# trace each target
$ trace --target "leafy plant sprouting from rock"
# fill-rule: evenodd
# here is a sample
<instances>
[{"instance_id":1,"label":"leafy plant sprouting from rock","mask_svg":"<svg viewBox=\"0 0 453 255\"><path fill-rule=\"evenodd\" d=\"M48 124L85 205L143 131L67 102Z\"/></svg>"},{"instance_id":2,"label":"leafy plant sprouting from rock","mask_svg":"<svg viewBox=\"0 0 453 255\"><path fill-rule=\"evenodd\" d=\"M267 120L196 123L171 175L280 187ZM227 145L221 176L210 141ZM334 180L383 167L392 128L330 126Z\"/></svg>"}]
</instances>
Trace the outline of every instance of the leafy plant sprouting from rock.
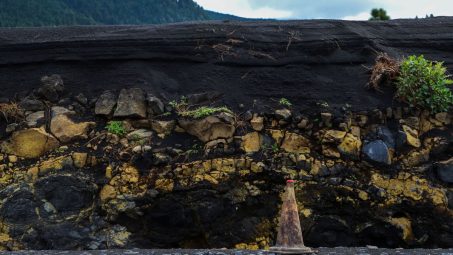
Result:
<instances>
[{"instance_id":1,"label":"leafy plant sprouting from rock","mask_svg":"<svg viewBox=\"0 0 453 255\"><path fill-rule=\"evenodd\" d=\"M186 98L184 97L183 96L179 102L175 100L170 102L169 104L173 107L178 115L184 117L199 118L203 118L211 115L217 113L224 112L232 114L234 113L231 110L224 106L220 107L214 107L202 106L197 108L193 110L190 110L190 106L187 102Z\"/></svg>"},{"instance_id":2,"label":"leafy plant sprouting from rock","mask_svg":"<svg viewBox=\"0 0 453 255\"><path fill-rule=\"evenodd\" d=\"M453 84L453 82L446 73L446 68L444 67L442 62L432 62L425 59L423 55L419 56L411 56L403 60L401 64L399 77L397 78L396 87L397 89L396 96L400 99L414 106L428 109L434 113L443 112L447 111L453 105L453 95L447 85Z\"/></svg>"},{"instance_id":3,"label":"leafy plant sprouting from rock","mask_svg":"<svg viewBox=\"0 0 453 255\"><path fill-rule=\"evenodd\" d=\"M110 121L106 127L107 131L110 133L120 136L122 136L126 134L126 130L124 126L122 121Z\"/></svg>"},{"instance_id":4,"label":"leafy plant sprouting from rock","mask_svg":"<svg viewBox=\"0 0 453 255\"><path fill-rule=\"evenodd\" d=\"M283 106L290 107L292 106L292 104L289 100L285 98L281 98L279 101L279 104Z\"/></svg>"},{"instance_id":5,"label":"leafy plant sprouting from rock","mask_svg":"<svg viewBox=\"0 0 453 255\"><path fill-rule=\"evenodd\" d=\"M184 112L188 110L189 106L188 102L187 101L186 97L183 96L179 102L175 100L174 100L170 102L169 101L169 105L179 114L180 112Z\"/></svg>"},{"instance_id":6,"label":"leafy plant sprouting from rock","mask_svg":"<svg viewBox=\"0 0 453 255\"><path fill-rule=\"evenodd\" d=\"M232 111L226 107L225 106L221 107L211 107L203 106L192 110L181 112L178 114L184 117L201 118L203 118L211 115L217 113L224 112L232 114Z\"/></svg>"}]
</instances>

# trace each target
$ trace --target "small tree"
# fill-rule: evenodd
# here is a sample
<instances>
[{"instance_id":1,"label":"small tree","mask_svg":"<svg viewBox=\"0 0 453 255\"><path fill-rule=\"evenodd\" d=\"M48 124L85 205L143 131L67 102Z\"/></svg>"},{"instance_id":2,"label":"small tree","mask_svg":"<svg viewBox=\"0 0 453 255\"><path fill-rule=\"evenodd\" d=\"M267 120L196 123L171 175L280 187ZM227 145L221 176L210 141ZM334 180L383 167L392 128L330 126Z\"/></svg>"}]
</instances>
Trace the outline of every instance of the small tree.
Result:
<instances>
[{"instance_id":1,"label":"small tree","mask_svg":"<svg viewBox=\"0 0 453 255\"><path fill-rule=\"evenodd\" d=\"M381 8L373 8L371 12L371 18L368 20L390 20L390 16L388 16L386 10L385 10Z\"/></svg>"}]
</instances>

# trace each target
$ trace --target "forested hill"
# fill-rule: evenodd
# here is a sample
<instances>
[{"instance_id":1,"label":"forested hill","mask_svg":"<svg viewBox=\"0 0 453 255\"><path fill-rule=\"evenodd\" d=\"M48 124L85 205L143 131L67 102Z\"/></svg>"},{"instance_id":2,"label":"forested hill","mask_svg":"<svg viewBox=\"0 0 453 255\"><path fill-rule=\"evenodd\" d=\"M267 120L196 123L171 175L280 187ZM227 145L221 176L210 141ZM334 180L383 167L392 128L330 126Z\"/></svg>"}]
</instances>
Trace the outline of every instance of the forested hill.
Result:
<instances>
[{"instance_id":1,"label":"forested hill","mask_svg":"<svg viewBox=\"0 0 453 255\"><path fill-rule=\"evenodd\" d=\"M235 19L241 19L241 18L229 15L226 15L205 10L192 0L81 0L0 0L0 27L25 27L48 26L77 25L109 25L132 24L157 24L188 21Z\"/></svg>"}]
</instances>

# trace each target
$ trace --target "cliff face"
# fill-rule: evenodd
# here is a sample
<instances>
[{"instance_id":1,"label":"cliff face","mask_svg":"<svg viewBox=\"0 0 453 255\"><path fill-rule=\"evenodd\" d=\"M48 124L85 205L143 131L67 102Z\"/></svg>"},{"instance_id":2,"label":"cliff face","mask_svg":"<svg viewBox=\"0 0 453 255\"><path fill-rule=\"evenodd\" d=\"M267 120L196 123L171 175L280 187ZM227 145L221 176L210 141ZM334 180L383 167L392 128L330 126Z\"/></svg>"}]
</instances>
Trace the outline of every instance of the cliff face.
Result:
<instances>
[{"instance_id":1,"label":"cliff face","mask_svg":"<svg viewBox=\"0 0 453 255\"><path fill-rule=\"evenodd\" d=\"M301 108L323 99L332 106L339 108L346 103L359 110L380 106L385 107L393 104L391 93L378 94L366 90L368 75L365 66L371 66L378 52L388 52L391 56L398 57L411 54L425 54L427 58L445 62L451 70L453 64L452 33L453 20L448 17L422 20L398 20L386 22L308 21L278 22L249 22L245 23L225 22L190 23L160 26L78 27L66 28L14 29L0 29L0 80L3 96L10 97L17 93L32 89L42 76L54 73L61 74L69 88L91 95L104 89L119 89L125 86L137 86L171 98L178 95L217 90L225 95L223 100L230 105L245 104L250 107L255 99L265 104L269 98L285 97Z\"/></svg>"},{"instance_id":2,"label":"cliff face","mask_svg":"<svg viewBox=\"0 0 453 255\"><path fill-rule=\"evenodd\" d=\"M274 242L279 209L285 178L297 179L296 190L306 245L314 246L449 247L453 241L453 174L452 113L431 114L394 101L391 86L378 93L365 88L369 75L365 66L372 66L377 52L385 52L396 57L411 54L424 54L427 58L444 61L450 70L453 66L452 19L438 18L423 20L399 20L388 22L359 22L325 21L245 23L206 23L137 27L85 27L0 30L0 78L2 101L0 172L0 249L95 249L118 248L265 248Z\"/></svg>"}]
</instances>

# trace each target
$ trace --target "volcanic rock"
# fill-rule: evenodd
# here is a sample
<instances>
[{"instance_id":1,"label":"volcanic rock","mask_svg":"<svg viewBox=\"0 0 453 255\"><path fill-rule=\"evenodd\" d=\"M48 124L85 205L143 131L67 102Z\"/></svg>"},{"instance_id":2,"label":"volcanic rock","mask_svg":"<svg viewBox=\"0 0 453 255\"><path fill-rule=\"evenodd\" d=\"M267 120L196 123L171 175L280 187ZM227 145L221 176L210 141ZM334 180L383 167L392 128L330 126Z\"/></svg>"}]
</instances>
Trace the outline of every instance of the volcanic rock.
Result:
<instances>
[{"instance_id":1,"label":"volcanic rock","mask_svg":"<svg viewBox=\"0 0 453 255\"><path fill-rule=\"evenodd\" d=\"M250 123L252 127L255 131L262 131L264 127L264 118L255 115L250 121Z\"/></svg>"},{"instance_id":2,"label":"volcanic rock","mask_svg":"<svg viewBox=\"0 0 453 255\"><path fill-rule=\"evenodd\" d=\"M65 88L64 85L63 81L60 75L55 74L50 76L45 76L41 78L41 83L42 85L38 90L36 94L41 98L49 101L54 102L58 101L60 97L63 93Z\"/></svg>"},{"instance_id":3,"label":"volcanic rock","mask_svg":"<svg viewBox=\"0 0 453 255\"><path fill-rule=\"evenodd\" d=\"M59 175L51 176L38 180L35 186L37 195L48 201L56 208L59 213L76 214L81 210L92 206L96 189L95 185L82 179L73 176Z\"/></svg>"},{"instance_id":4,"label":"volcanic rock","mask_svg":"<svg viewBox=\"0 0 453 255\"><path fill-rule=\"evenodd\" d=\"M228 118L222 118L219 116L209 116L200 120L196 120L180 119L178 122L180 127L182 127L188 133L195 136L202 141L206 142L222 138L227 139L232 138L235 131L235 128L233 124L232 119Z\"/></svg>"},{"instance_id":5,"label":"volcanic rock","mask_svg":"<svg viewBox=\"0 0 453 255\"><path fill-rule=\"evenodd\" d=\"M52 157L46 160L41 162L38 167L39 171L39 175L40 173L42 175L54 170L61 170L65 168L71 168L73 165L73 160L71 156L62 156L58 157Z\"/></svg>"},{"instance_id":6,"label":"volcanic rock","mask_svg":"<svg viewBox=\"0 0 453 255\"><path fill-rule=\"evenodd\" d=\"M306 153L310 151L310 142L308 139L301 135L295 133L287 132L284 137L283 142L281 146L281 148L287 152L294 153Z\"/></svg>"},{"instance_id":7,"label":"volcanic rock","mask_svg":"<svg viewBox=\"0 0 453 255\"><path fill-rule=\"evenodd\" d=\"M39 100L30 98L24 98L19 104L19 106L22 110L27 111L40 111L45 109L45 106L43 102Z\"/></svg>"},{"instance_id":8,"label":"volcanic rock","mask_svg":"<svg viewBox=\"0 0 453 255\"><path fill-rule=\"evenodd\" d=\"M87 153L79 152L74 152L72 155L73 162L74 166L78 168L82 168L86 166L88 154Z\"/></svg>"},{"instance_id":9,"label":"volcanic rock","mask_svg":"<svg viewBox=\"0 0 453 255\"><path fill-rule=\"evenodd\" d=\"M116 104L117 97L116 96L112 91L106 90L108 91L104 91L96 102L95 107L95 114L98 115L102 115L107 116L111 115L113 111Z\"/></svg>"},{"instance_id":10,"label":"volcanic rock","mask_svg":"<svg viewBox=\"0 0 453 255\"><path fill-rule=\"evenodd\" d=\"M262 141L261 136L258 132L252 132L247 134L242 137L242 142L241 147L246 153L250 153L257 152L260 150Z\"/></svg>"},{"instance_id":11,"label":"volcanic rock","mask_svg":"<svg viewBox=\"0 0 453 255\"><path fill-rule=\"evenodd\" d=\"M175 127L176 123L174 120L168 121L160 121L154 120L151 122L151 126L154 131L163 137L167 135L171 134L171 133Z\"/></svg>"},{"instance_id":12,"label":"volcanic rock","mask_svg":"<svg viewBox=\"0 0 453 255\"><path fill-rule=\"evenodd\" d=\"M292 114L290 110L286 109L278 109L280 110L276 110L275 113L276 117L279 119L287 120L291 118Z\"/></svg>"},{"instance_id":13,"label":"volcanic rock","mask_svg":"<svg viewBox=\"0 0 453 255\"><path fill-rule=\"evenodd\" d=\"M416 148L419 148L421 145L421 143L418 137L418 131L406 125L403 125L402 128L405 135L406 140L407 144L408 144Z\"/></svg>"},{"instance_id":14,"label":"volcanic rock","mask_svg":"<svg viewBox=\"0 0 453 255\"><path fill-rule=\"evenodd\" d=\"M50 128L53 135L62 142L65 143L72 141L76 139L86 139L89 130L97 124L93 122L87 122L75 123L65 115L61 114L53 118L51 122Z\"/></svg>"},{"instance_id":15,"label":"volcanic rock","mask_svg":"<svg viewBox=\"0 0 453 255\"><path fill-rule=\"evenodd\" d=\"M322 139L322 143L324 144L329 143L334 143L338 144L342 142L344 137L346 136L346 132L342 131L334 130L328 130L324 135Z\"/></svg>"},{"instance_id":16,"label":"volcanic rock","mask_svg":"<svg viewBox=\"0 0 453 255\"><path fill-rule=\"evenodd\" d=\"M152 137L152 131L145 129L139 129L134 131L133 131L128 134L126 136L128 140L136 141L144 139L148 139Z\"/></svg>"},{"instance_id":17,"label":"volcanic rock","mask_svg":"<svg viewBox=\"0 0 453 255\"><path fill-rule=\"evenodd\" d=\"M361 140L355 136L349 133L347 133L342 142L339 144L337 148L342 155L356 159L360 158L360 153L362 144Z\"/></svg>"},{"instance_id":18,"label":"volcanic rock","mask_svg":"<svg viewBox=\"0 0 453 255\"><path fill-rule=\"evenodd\" d=\"M396 145L394 136L393 134L388 127L384 126L381 126L377 128L377 136L391 149L395 149Z\"/></svg>"},{"instance_id":19,"label":"volcanic rock","mask_svg":"<svg viewBox=\"0 0 453 255\"><path fill-rule=\"evenodd\" d=\"M147 94L146 100L147 104L147 112L152 116L159 115L164 113L165 109L164 103L158 98L154 96L151 94Z\"/></svg>"},{"instance_id":20,"label":"volcanic rock","mask_svg":"<svg viewBox=\"0 0 453 255\"><path fill-rule=\"evenodd\" d=\"M28 127L35 127L40 122L44 120L44 111L38 111L33 113L32 113L26 116L25 120Z\"/></svg>"},{"instance_id":21,"label":"volcanic rock","mask_svg":"<svg viewBox=\"0 0 453 255\"><path fill-rule=\"evenodd\" d=\"M70 116L68 115L73 115L77 114L75 112L64 107L58 106L53 106L51 109L52 118L53 117L60 115L65 115Z\"/></svg>"},{"instance_id":22,"label":"volcanic rock","mask_svg":"<svg viewBox=\"0 0 453 255\"><path fill-rule=\"evenodd\" d=\"M13 133L11 138L7 142L3 142L1 146L4 153L13 154L21 157L30 158L35 158L41 156L47 152L58 148L59 144L57 139L51 135L46 133L44 129L40 128L34 128L18 131Z\"/></svg>"},{"instance_id":23,"label":"volcanic rock","mask_svg":"<svg viewBox=\"0 0 453 255\"><path fill-rule=\"evenodd\" d=\"M79 93L78 95L73 98L79 103L84 106L88 104L88 99L83 93Z\"/></svg>"},{"instance_id":24,"label":"volcanic rock","mask_svg":"<svg viewBox=\"0 0 453 255\"><path fill-rule=\"evenodd\" d=\"M449 158L451 159L445 161L439 162L436 165L436 169L437 175L443 182L452 184L453 182L453 158Z\"/></svg>"},{"instance_id":25,"label":"volcanic rock","mask_svg":"<svg viewBox=\"0 0 453 255\"><path fill-rule=\"evenodd\" d=\"M392 161L391 154L387 145L381 140L378 140L368 143L363 146L362 152L365 156L365 160L366 159L372 162L382 164L391 165Z\"/></svg>"},{"instance_id":26,"label":"volcanic rock","mask_svg":"<svg viewBox=\"0 0 453 255\"><path fill-rule=\"evenodd\" d=\"M119 96L117 101L117 105L116 109L114 113L114 117L135 118L146 118L146 105L144 92L139 88L132 88L130 89L122 89Z\"/></svg>"},{"instance_id":27,"label":"volcanic rock","mask_svg":"<svg viewBox=\"0 0 453 255\"><path fill-rule=\"evenodd\" d=\"M187 96L187 102L192 105L196 105L206 103L210 103L222 96L222 92L212 91L211 92L199 93L195 94L191 94Z\"/></svg>"}]
</instances>

